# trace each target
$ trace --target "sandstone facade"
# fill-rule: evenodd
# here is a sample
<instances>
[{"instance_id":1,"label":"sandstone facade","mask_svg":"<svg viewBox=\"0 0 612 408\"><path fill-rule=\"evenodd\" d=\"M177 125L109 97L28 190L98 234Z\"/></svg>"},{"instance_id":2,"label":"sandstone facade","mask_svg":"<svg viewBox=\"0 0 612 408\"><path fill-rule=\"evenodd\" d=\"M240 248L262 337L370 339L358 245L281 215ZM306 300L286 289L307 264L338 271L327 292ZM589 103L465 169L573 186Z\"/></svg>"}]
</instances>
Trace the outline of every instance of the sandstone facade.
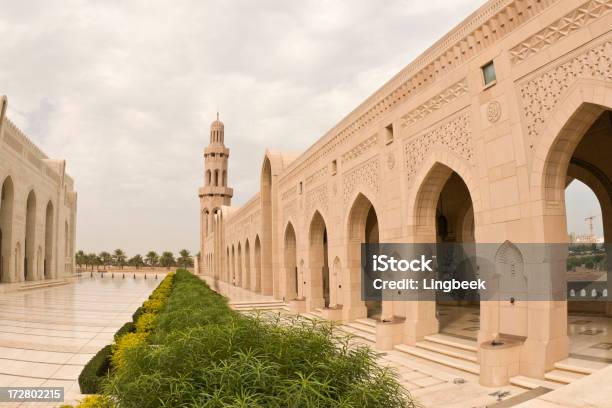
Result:
<instances>
[{"instance_id":1,"label":"sandstone facade","mask_svg":"<svg viewBox=\"0 0 612 408\"><path fill-rule=\"evenodd\" d=\"M381 321L376 330L382 344L414 343L439 330L435 302L402 302L364 303L360 296L360 242L467 242L500 243L500 269L508 258L532 291L538 280L550 278L552 269L565 267L564 253L555 259L535 260L519 253L513 243L567 243L564 191L569 180L580 179L596 193L602 208L606 243L611 240L612 226L612 113L612 0L490 0L380 88L299 156L267 150L262 160L260 191L240 208L232 207L226 173L229 151L224 144L222 123L214 121L211 131L211 143L205 152L205 182L199 193L201 208L201 273L286 301L297 311L321 309L323 317L346 321L373 315ZM513 372L541 378L558 361L568 356L567 302L510 302L480 302L479 345L502 335L513 335L518 344L496 351L486 347L486 361L481 361L481 376L489 383ZM496 352L505 355L503 368L496 361Z\"/></svg>"},{"instance_id":2,"label":"sandstone facade","mask_svg":"<svg viewBox=\"0 0 612 408\"><path fill-rule=\"evenodd\" d=\"M0 282L37 281L47 279L56 279L72 275L75 270L74 260L77 195L74 189L74 181L66 172L66 160L50 159L20 130L6 117L7 98L3 97L1 102L0 121L0 177L1 189L0 212Z\"/></svg>"}]
</instances>

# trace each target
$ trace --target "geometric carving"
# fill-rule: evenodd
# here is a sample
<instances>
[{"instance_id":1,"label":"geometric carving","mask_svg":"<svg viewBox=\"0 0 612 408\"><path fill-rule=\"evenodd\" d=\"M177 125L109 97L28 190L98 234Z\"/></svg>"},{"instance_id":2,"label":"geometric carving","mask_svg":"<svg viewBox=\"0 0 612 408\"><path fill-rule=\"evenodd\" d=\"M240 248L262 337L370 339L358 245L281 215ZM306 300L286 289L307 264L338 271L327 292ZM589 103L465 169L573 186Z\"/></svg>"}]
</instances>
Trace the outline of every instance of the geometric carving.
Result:
<instances>
[{"instance_id":1,"label":"geometric carving","mask_svg":"<svg viewBox=\"0 0 612 408\"><path fill-rule=\"evenodd\" d=\"M305 182L306 186L308 186L314 182L325 177L326 177L328 168L329 167L325 166L316 171L308 177L306 178Z\"/></svg>"},{"instance_id":2,"label":"geometric carving","mask_svg":"<svg viewBox=\"0 0 612 408\"><path fill-rule=\"evenodd\" d=\"M421 163L433 147L440 146L447 148L466 160L471 161L474 155L470 124L470 117L468 112L464 112L436 128L409 139L404 146L405 161L407 172L408 182L417 172Z\"/></svg>"},{"instance_id":3,"label":"geometric carving","mask_svg":"<svg viewBox=\"0 0 612 408\"><path fill-rule=\"evenodd\" d=\"M612 42L608 41L584 52L547 71L525 81L520 85L519 92L523 102L523 112L526 120L528 137L531 142L537 139L548 116L558 103L562 95L577 78L585 78L601 79L612 81Z\"/></svg>"},{"instance_id":4,"label":"geometric carving","mask_svg":"<svg viewBox=\"0 0 612 408\"><path fill-rule=\"evenodd\" d=\"M378 157L376 157L358 166L343 176L343 198L344 202L347 202L356 187L362 184L368 186L376 195L379 191L379 162Z\"/></svg>"},{"instance_id":5,"label":"geometric carving","mask_svg":"<svg viewBox=\"0 0 612 408\"><path fill-rule=\"evenodd\" d=\"M612 10L612 0L592 0L587 2L579 7L514 47L510 49L512 63L516 63L522 61L539 52L575 31L587 25L593 20L598 18L606 14Z\"/></svg>"},{"instance_id":6,"label":"geometric carving","mask_svg":"<svg viewBox=\"0 0 612 408\"><path fill-rule=\"evenodd\" d=\"M287 203L283 208L284 219L287 219L290 215L295 213L297 208L297 200L295 199Z\"/></svg>"},{"instance_id":7,"label":"geometric carving","mask_svg":"<svg viewBox=\"0 0 612 408\"><path fill-rule=\"evenodd\" d=\"M376 145L377 139L377 134L374 135L363 141L347 152L342 155L342 163L345 163L362 155L372 147Z\"/></svg>"},{"instance_id":8,"label":"geometric carving","mask_svg":"<svg viewBox=\"0 0 612 408\"><path fill-rule=\"evenodd\" d=\"M467 92L467 85L464 79L451 86L432 98L402 117L402 127L405 127L424 118Z\"/></svg>"},{"instance_id":9,"label":"geometric carving","mask_svg":"<svg viewBox=\"0 0 612 408\"><path fill-rule=\"evenodd\" d=\"M281 201L285 201L288 198L296 194L297 192L297 185L294 185L294 186L285 191L281 194Z\"/></svg>"},{"instance_id":10,"label":"geometric carving","mask_svg":"<svg viewBox=\"0 0 612 408\"><path fill-rule=\"evenodd\" d=\"M325 184L307 192L306 197L306 214L310 213L310 210L317 207L319 204L321 209L328 209L328 202L327 185Z\"/></svg>"}]
</instances>

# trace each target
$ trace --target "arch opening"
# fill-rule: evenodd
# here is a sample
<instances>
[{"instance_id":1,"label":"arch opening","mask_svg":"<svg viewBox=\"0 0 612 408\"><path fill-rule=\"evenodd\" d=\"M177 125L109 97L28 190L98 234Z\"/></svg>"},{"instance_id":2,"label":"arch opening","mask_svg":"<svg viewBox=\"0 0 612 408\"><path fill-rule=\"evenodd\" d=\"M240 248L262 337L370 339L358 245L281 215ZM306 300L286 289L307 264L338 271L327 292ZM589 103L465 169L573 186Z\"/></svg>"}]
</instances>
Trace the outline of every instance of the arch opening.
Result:
<instances>
[{"instance_id":1,"label":"arch opening","mask_svg":"<svg viewBox=\"0 0 612 408\"><path fill-rule=\"evenodd\" d=\"M261 244L258 234L255 239L254 250L254 275L253 290L258 293L261 293L261 282L262 276L261 271L262 267Z\"/></svg>"},{"instance_id":2,"label":"arch opening","mask_svg":"<svg viewBox=\"0 0 612 408\"><path fill-rule=\"evenodd\" d=\"M26 209L26 223L25 246L24 271L23 280L35 280L37 276L36 244L35 238L36 226L36 197L34 191L30 191L27 198Z\"/></svg>"},{"instance_id":3,"label":"arch opening","mask_svg":"<svg viewBox=\"0 0 612 408\"><path fill-rule=\"evenodd\" d=\"M13 218L14 190L12 178L8 177L3 182L0 195L0 282L11 282L17 273L16 269L13 273L11 270L12 240L13 232Z\"/></svg>"},{"instance_id":4,"label":"arch opening","mask_svg":"<svg viewBox=\"0 0 612 408\"><path fill-rule=\"evenodd\" d=\"M311 306L329 308L331 303L330 288L330 275L328 253L328 236L326 223L320 213L316 211L310 223L309 236L309 261L311 276L310 278Z\"/></svg>"},{"instance_id":5,"label":"arch opening","mask_svg":"<svg viewBox=\"0 0 612 408\"><path fill-rule=\"evenodd\" d=\"M449 167L441 163L435 163L419 189L416 202L416 233L418 242L433 244L438 272L438 280L473 280L476 275L476 269L472 261L476 255L474 245L461 245L475 243L475 229L473 203L468 187L460 175ZM466 336L476 340L480 327L479 291L454 291L450 294L440 291L436 292L435 314L439 324L439 331L446 334Z\"/></svg>"},{"instance_id":6,"label":"arch opening","mask_svg":"<svg viewBox=\"0 0 612 408\"><path fill-rule=\"evenodd\" d=\"M244 245L244 265L245 273L244 284L244 288L252 290L251 264L250 253L250 246L249 241L247 238Z\"/></svg>"},{"instance_id":7,"label":"arch opening","mask_svg":"<svg viewBox=\"0 0 612 408\"><path fill-rule=\"evenodd\" d=\"M370 200L364 195L360 193L355 200L350 210L348 219L347 262L348 275L350 282L349 290L344 292L344 295L348 295L348 299L343 300L350 304L352 309L357 309L352 314L351 318L368 317L375 319L380 319L382 311L382 301L378 300L364 302L361 298L361 279L362 271L365 266L361 257L361 243L374 244L379 243L379 236L378 217L374 207ZM350 288L359 288L359 290L352 289Z\"/></svg>"},{"instance_id":8,"label":"arch opening","mask_svg":"<svg viewBox=\"0 0 612 408\"><path fill-rule=\"evenodd\" d=\"M566 319L570 356L612 359L612 350L600 350L594 352L596 345L603 341L602 333L612 331L612 299L609 294L612 287L610 276L612 251L610 243L612 239L612 164L608 157L612 147L612 110L588 104L584 104L577 109L558 134L548 153L543 175L545 202L547 209L553 202L561 203L562 215L547 215L549 221L545 223L546 237L554 242L569 242L565 263L565 289L567 296L567 311L559 319ZM563 226L560 233L555 233L552 222ZM586 342L583 333L593 333Z\"/></svg>"},{"instance_id":9,"label":"arch opening","mask_svg":"<svg viewBox=\"0 0 612 408\"><path fill-rule=\"evenodd\" d=\"M297 241L295 231L292 224L288 222L284 236L284 259L285 281L285 300L290 301L298 298L298 281L299 283L297 272Z\"/></svg>"},{"instance_id":10,"label":"arch opening","mask_svg":"<svg viewBox=\"0 0 612 408\"><path fill-rule=\"evenodd\" d=\"M46 208L45 221L45 239L44 243L45 247L44 252L43 271L43 275L46 280L54 276L53 242L54 230L54 210L53 205L51 201L49 201Z\"/></svg>"}]
</instances>

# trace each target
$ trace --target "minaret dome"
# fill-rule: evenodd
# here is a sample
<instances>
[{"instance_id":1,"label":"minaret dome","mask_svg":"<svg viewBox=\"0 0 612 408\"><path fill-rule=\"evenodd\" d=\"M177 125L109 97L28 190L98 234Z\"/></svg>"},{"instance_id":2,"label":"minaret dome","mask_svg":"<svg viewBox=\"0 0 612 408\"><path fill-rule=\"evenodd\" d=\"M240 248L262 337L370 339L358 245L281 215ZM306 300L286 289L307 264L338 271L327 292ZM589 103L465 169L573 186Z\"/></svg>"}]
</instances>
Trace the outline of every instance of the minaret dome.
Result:
<instances>
[{"instance_id":1,"label":"minaret dome","mask_svg":"<svg viewBox=\"0 0 612 408\"><path fill-rule=\"evenodd\" d=\"M210 130L210 144L216 143L223 144L224 142L224 124L219 119L219 114L217 111L217 119L211 123Z\"/></svg>"}]
</instances>

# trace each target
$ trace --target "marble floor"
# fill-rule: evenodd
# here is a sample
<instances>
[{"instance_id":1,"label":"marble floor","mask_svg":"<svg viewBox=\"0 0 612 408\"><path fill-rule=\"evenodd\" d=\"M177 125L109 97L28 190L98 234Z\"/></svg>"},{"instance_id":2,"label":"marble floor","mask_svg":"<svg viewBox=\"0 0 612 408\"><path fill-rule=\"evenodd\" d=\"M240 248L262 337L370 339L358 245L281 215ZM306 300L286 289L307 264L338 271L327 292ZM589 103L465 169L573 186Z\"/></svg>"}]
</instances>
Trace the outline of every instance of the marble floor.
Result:
<instances>
[{"instance_id":1,"label":"marble floor","mask_svg":"<svg viewBox=\"0 0 612 408\"><path fill-rule=\"evenodd\" d=\"M570 339L570 353L572 357L588 359L596 361L612 363L612 318L600 316L580 315L568 315L568 335ZM476 341L479 328L479 307L446 306L440 304L437 309L441 332L447 334Z\"/></svg>"},{"instance_id":2,"label":"marble floor","mask_svg":"<svg viewBox=\"0 0 612 408\"><path fill-rule=\"evenodd\" d=\"M97 351L112 342L114 332L125 323L159 283L162 276L157 280L140 276L136 278L112 278L108 275L103 278L84 276L66 285L5 293L0 294L0 387L39 387L65 387L65 402L72 402L81 397L77 380L82 368ZM48 407L60 405L57 403L0 403L0 407Z\"/></svg>"}]
</instances>

